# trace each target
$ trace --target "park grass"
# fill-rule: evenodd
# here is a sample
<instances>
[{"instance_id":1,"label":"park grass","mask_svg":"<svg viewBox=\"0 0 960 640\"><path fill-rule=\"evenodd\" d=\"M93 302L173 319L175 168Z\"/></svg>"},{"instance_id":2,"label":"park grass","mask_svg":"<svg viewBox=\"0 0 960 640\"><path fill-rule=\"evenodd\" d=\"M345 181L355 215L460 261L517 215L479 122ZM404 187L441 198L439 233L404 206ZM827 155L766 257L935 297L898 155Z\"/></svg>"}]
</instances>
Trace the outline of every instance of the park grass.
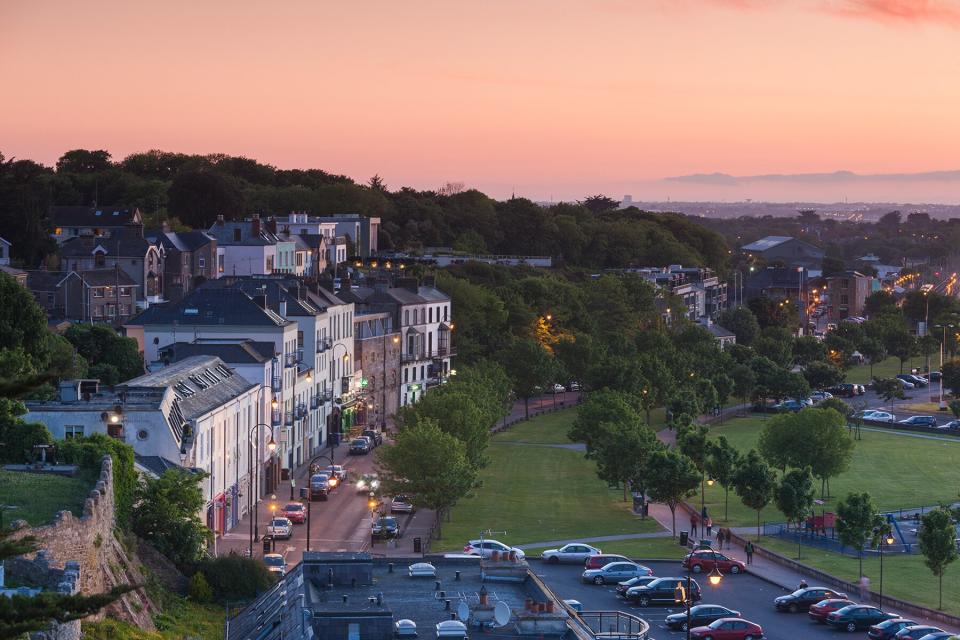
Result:
<instances>
[{"instance_id":1,"label":"park grass","mask_svg":"<svg viewBox=\"0 0 960 640\"><path fill-rule=\"evenodd\" d=\"M636 560L680 560L689 552L688 548L679 545L677 539L667 535L662 537L644 538L588 543L599 548L605 553L620 554ZM545 549L557 547L538 547L524 550L528 559L538 558Z\"/></svg>"},{"instance_id":2,"label":"park grass","mask_svg":"<svg viewBox=\"0 0 960 640\"><path fill-rule=\"evenodd\" d=\"M572 420L576 413L558 412L537 417L493 437L488 452L490 464L480 472L481 486L452 509L452 522L443 522L442 537L433 544L435 550L459 550L467 540L478 538L482 530L498 531L490 536L511 544L521 544L596 536L660 531L661 527L651 518L642 519L631 512L632 499L624 503L622 489L613 489L597 478L595 463L585 459L583 452L548 445L563 444L568 427L564 420ZM531 438L540 441L541 445L519 444L531 442Z\"/></svg>"},{"instance_id":3,"label":"park grass","mask_svg":"<svg viewBox=\"0 0 960 640\"><path fill-rule=\"evenodd\" d=\"M924 439L904 436L893 430L879 430L862 431L862 439L856 442L850 470L831 480L831 498L816 510L834 510L838 501L851 492L869 491L879 509L887 510L954 502L957 498L959 485L956 474L956 460L960 453L960 441ZM709 513L716 523L728 526L756 526L757 512L745 507L731 489L729 503L729 519L724 519L723 489L718 485L706 488L706 504ZM731 420L710 429L711 438L723 435L740 451L745 452L754 447L762 427L771 417L754 416ZM761 521L782 522L783 516L772 503L760 513ZM691 505L700 506L699 492L688 500Z\"/></svg>"},{"instance_id":4,"label":"park grass","mask_svg":"<svg viewBox=\"0 0 960 640\"><path fill-rule=\"evenodd\" d=\"M77 516L82 516L85 499L93 486L84 480L69 477L0 470L0 505L4 505L3 522L8 523L18 519L26 520L32 527L50 523L59 511L68 510Z\"/></svg>"},{"instance_id":5,"label":"park grass","mask_svg":"<svg viewBox=\"0 0 960 640\"><path fill-rule=\"evenodd\" d=\"M938 605L938 580L924 564L922 554L885 553L883 564L884 581L883 586L884 596L889 596L935 609ZM800 562L855 584L859 579L859 561L856 557L804 546L801 553ZM943 580L943 593L944 611L960 616L960 562L948 567ZM759 542L760 546L792 559L797 559L798 544L777 538L765 537ZM871 591L878 592L880 559L875 553L863 558L864 573L870 580ZM850 593L852 597L857 598L857 593Z\"/></svg>"},{"instance_id":6,"label":"park grass","mask_svg":"<svg viewBox=\"0 0 960 640\"><path fill-rule=\"evenodd\" d=\"M873 365L873 377L881 379L886 379L894 377L899 374L905 372L909 373L912 367L922 367L926 359L922 356L915 356L904 362L902 372L899 358L893 357L889 357ZM870 373L871 369L869 364L863 364L854 366L847 370L845 381L852 383L865 384L871 381Z\"/></svg>"},{"instance_id":7,"label":"park grass","mask_svg":"<svg viewBox=\"0 0 960 640\"><path fill-rule=\"evenodd\" d=\"M201 605L179 597L170 597L163 612L155 616L156 631L148 631L126 622L110 618L94 622L83 622L82 627L83 637L87 640L180 640L184 638L202 638L206 640L218 640L223 638L225 609L218 605Z\"/></svg>"}]
</instances>

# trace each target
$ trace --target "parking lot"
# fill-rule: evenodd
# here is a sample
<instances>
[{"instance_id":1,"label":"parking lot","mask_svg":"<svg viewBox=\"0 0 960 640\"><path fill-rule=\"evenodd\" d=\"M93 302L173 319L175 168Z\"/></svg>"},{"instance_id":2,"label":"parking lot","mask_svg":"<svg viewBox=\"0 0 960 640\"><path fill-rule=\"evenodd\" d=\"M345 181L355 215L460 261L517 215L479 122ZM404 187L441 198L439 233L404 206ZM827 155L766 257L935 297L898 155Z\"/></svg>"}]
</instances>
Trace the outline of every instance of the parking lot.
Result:
<instances>
[{"instance_id":1,"label":"parking lot","mask_svg":"<svg viewBox=\"0 0 960 640\"><path fill-rule=\"evenodd\" d=\"M827 638L848 637L848 634L811 622L805 614L776 613L772 599L787 592L757 577L747 574L725 576L719 586L713 588L702 574L694 577L701 586L704 604L718 604L741 612L744 618L762 625L767 640L804 640L808 638ZM584 610L624 611L643 618L651 625L651 639L685 638L685 633L668 630L662 623L667 615L686 610L679 606L654 606L643 608L630 605L615 595L615 585L598 586L581 582L582 565L547 565L531 557L531 570L535 571L561 599L575 599L582 603ZM657 576L686 576L678 562L649 562L644 564L652 569ZM851 637L866 637L866 631L856 633Z\"/></svg>"}]
</instances>

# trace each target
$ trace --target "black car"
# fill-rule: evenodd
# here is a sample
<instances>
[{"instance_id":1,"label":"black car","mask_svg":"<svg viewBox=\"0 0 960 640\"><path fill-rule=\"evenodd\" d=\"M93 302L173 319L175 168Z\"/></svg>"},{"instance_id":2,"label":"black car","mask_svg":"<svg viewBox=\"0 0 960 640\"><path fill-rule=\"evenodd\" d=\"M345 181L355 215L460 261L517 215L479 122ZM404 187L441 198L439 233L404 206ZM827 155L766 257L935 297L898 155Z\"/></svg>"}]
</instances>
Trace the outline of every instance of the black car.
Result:
<instances>
[{"instance_id":1,"label":"black car","mask_svg":"<svg viewBox=\"0 0 960 640\"><path fill-rule=\"evenodd\" d=\"M719 605L705 604L701 604L695 606L690 609L690 619L689 624L690 628L701 626L706 626L718 619L730 617L738 618L741 617L741 613ZM666 616L664 621L667 627L673 630L687 631L688 627L687 612L682 612Z\"/></svg>"},{"instance_id":2,"label":"black car","mask_svg":"<svg viewBox=\"0 0 960 640\"><path fill-rule=\"evenodd\" d=\"M810 606L826 599L847 599L846 594L838 592L822 587L809 587L795 590L793 593L775 598L774 602L775 608L779 611L787 611L794 613L801 611L806 612Z\"/></svg>"},{"instance_id":3,"label":"black car","mask_svg":"<svg viewBox=\"0 0 960 640\"><path fill-rule=\"evenodd\" d=\"M372 538L395 538L399 536L399 527L395 518L388 516L380 516L374 523L372 527Z\"/></svg>"},{"instance_id":4,"label":"black car","mask_svg":"<svg viewBox=\"0 0 960 640\"><path fill-rule=\"evenodd\" d=\"M872 626L868 629L868 637L872 640L891 640L900 630L917 624L915 621L904 618L893 618Z\"/></svg>"},{"instance_id":5,"label":"black car","mask_svg":"<svg viewBox=\"0 0 960 640\"><path fill-rule=\"evenodd\" d=\"M884 612L876 607L864 605L851 605L829 614L826 619L827 625L845 630L849 632L866 629L883 621L897 617L896 615Z\"/></svg>"},{"instance_id":6,"label":"black car","mask_svg":"<svg viewBox=\"0 0 960 640\"><path fill-rule=\"evenodd\" d=\"M894 637L897 640L918 640L930 634L939 633L944 633L942 629L927 625L916 625L906 627L897 633Z\"/></svg>"},{"instance_id":7,"label":"black car","mask_svg":"<svg viewBox=\"0 0 960 640\"><path fill-rule=\"evenodd\" d=\"M619 582L616 588L616 594L621 597L625 597L628 590L633 587L642 586L648 584L657 578L654 576L644 576L640 577L636 577L623 581Z\"/></svg>"},{"instance_id":8,"label":"black car","mask_svg":"<svg viewBox=\"0 0 960 640\"><path fill-rule=\"evenodd\" d=\"M367 455L370 451L370 442L366 437L362 437L353 440L350 445L349 454L354 455Z\"/></svg>"},{"instance_id":9,"label":"black car","mask_svg":"<svg viewBox=\"0 0 960 640\"><path fill-rule=\"evenodd\" d=\"M370 441L374 447L379 446L383 441L383 437L381 433L375 430L367 429L362 432L362 436L367 437Z\"/></svg>"},{"instance_id":10,"label":"black car","mask_svg":"<svg viewBox=\"0 0 960 640\"><path fill-rule=\"evenodd\" d=\"M632 588L627 592L627 599L635 602L640 606L648 606L652 604L676 604L677 590L678 585L686 588L686 577L664 577L655 580L646 585ZM692 599L695 603L701 599L700 587L695 580L690 580L690 586Z\"/></svg>"}]
</instances>

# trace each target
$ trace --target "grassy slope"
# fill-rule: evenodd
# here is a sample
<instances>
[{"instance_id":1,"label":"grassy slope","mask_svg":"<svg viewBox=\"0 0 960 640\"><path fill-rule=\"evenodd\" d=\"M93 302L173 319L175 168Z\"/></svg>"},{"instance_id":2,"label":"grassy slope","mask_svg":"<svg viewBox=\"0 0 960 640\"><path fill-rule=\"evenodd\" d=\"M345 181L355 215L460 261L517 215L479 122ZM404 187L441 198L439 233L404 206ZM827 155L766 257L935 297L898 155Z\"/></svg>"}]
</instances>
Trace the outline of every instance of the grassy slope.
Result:
<instances>
[{"instance_id":1,"label":"grassy slope","mask_svg":"<svg viewBox=\"0 0 960 640\"><path fill-rule=\"evenodd\" d=\"M217 605L199 605L180 598L171 598L172 602L168 604L164 612L154 618L158 629L154 632L146 631L128 623L108 618L98 622L82 624L83 636L86 640L179 640L183 638L201 638L205 640L215 640L223 638L225 609Z\"/></svg>"},{"instance_id":2,"label":"grassy slope","mask_svg":"<svg viewBox=\"0 0 960 640\"><path fill-rule=\"evenodd\" d=\"M889 357L873 366L873 376L881 379L893 377L901 373L899 358L893 357ZM859 365L850 368L846 374L846 382L865 384L871 380L869 365ZM922 356L916 356L904 362L903 371L908 373L912 367L923 367L926 359ZM931 368L936 368L936 365L939 361L935 358L931 358Z\"/></svg>"},{"instance_id":3,"label":"grassy slope","mask_svg":"<svg viewBox=\"0 0 960 640\"><path fill-rule=\"evenodd\" d=\"M925 567L921 554L885 554L883 563L884 577L884 594L936 609L938 604L938 579ZM800 561L845 580L855 583L859 580L859 563L856 557L803 547ZM955 564L948 568L943 580L944 594L944 610L955 615L960 615L960 564ZM783 540L765 538L760 545L792 559L797 559L797 545ZM870 557L865 556L863 561L864 573L870 578L872 591L879 591L879 559L875 554Z\"/></svg>"},{"instance_id":4,"label":"grassy slope","mask_svg":"<svg viewBox=\"0 0 960 640\"><path fill-rule=\"evenodd\" d=\"M493 535L513 544L614 534L659 531L659 526L651 519L642 520L631 513L628 503L622 502L622 491L610 488L597 478L594 463L584 459L582 452L555 447L512 444L518 442L569 443L565 435L576 414L573 409L537 417L527 423L519 424L494 437L489 452L491 463L480 475L482 486L453 509L452 521L443 525L443 538L434 544L434 549L460 549L467 540L477 538L481 530L507 531Z\"/></svg>"},{"instance_id":5,"label":"grassy slope","mask_svg":"<svg viewBox=\"0 0 960 640\"><path fill-rule=\"evenodd\" d=\"M5 471L0 470L0 504L17 507L5 509L4 522L8 523L17 519L25 519L32 527L49 523L57 512L68 509L78 516L82 515L84 502L92 485L86 481L75 478Z\"/></svg>"},{"instance_id":6,"label":"grassy slope","mask_svg":"<svg viewBox=\"0 0 960 640\"><path fill-rule=\"evenodd\" d=\"M831 481L832 498L824 507L829 511L834 507L837 500L854 491L868 491L881 509L891 509L956 501L958 487L955 469L955 460L960 454L960 440L948 442L907 437L897 434L864 431L862 440L857 442L851 467L847 472ZM711 429L711 436L725 435L730 442L744 452L754 447L761 428L769 418L751 417L733 420ZM730 496L729 524L733 526L747 526L756 524L756 512L745 508L732 490ZM717 485L707 488L706 495L709 513L719 522L723 517L723 489ZM771 521L782 521L782 515L771 505L761 512L761 518ZM699 494L690 500L690 504L699 504Z\"/></svg>"}]
</instances>

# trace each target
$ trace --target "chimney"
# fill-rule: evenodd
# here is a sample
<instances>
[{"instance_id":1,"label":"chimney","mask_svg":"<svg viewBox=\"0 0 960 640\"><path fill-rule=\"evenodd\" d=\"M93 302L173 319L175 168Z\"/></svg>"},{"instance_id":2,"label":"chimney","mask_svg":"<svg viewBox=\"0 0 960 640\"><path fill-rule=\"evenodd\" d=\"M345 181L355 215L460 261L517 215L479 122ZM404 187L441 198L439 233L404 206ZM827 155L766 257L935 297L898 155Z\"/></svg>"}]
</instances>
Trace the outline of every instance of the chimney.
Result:
<instances>
[{"instance_id":1,"label":"chimney","mask_svg":"<svg viewBox=\"0 0 960 640\"><path fill-rule=\"evenodd\" d=\"M222 214L218 214L217 216L216 225L221 227L224 226L225 220L224 215Z\"/></svg>"},{"instance_id":2,"label":"chimney","mask_svg":"<svg viewBox=\"0 0 960 640\"><path fill-rule=\"evenodd\" d=\"M272 234L277 235L277 222L275 216L270 216L267 221L266 227L268 231Z\"/></svg>"},{"instance_id":3,"label":"chimney","mask_svg":"<svg viewBox=\"0 0 960 640\"><path fill-rule=\"evenodd\" d=\"M479 604L482 606L488 606L488 594L484 584L482 585L479 594Z\"/></svg>"},{"instance_id":4,"label":"chimney","mask_svg":"<svg viewBox=\"0 0 960 640\"><path fill-rule=\"evenodd\" d=\"M253 214L251 222L251 237L258 237L261 233L261 223L260 219L259 214Z\"/></svg>"}]
</instances>

